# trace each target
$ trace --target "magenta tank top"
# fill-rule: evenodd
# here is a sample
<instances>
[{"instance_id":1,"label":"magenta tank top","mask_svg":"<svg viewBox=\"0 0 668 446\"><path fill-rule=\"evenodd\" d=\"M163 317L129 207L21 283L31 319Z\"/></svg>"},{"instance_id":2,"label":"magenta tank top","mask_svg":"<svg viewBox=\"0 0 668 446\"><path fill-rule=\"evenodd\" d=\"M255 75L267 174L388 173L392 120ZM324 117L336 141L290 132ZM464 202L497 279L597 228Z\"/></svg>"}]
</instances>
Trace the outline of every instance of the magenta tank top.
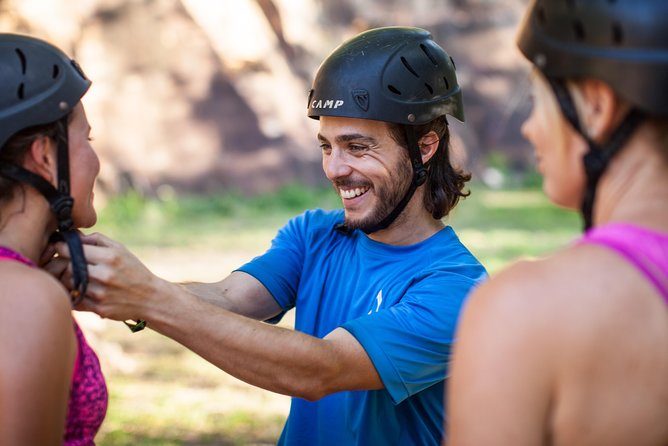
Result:
<instances>
[{"instance_id":1,"label":"magenta tank top","mask_svg":"<svg viewBox=\"0 0 668 446\"><path fill-rule=\"evenodd\" d=\"M618 253L638 269L657 289L668 305L668 234L663 233L629 224L615 223L599 227L595 227L584 234L578 243L590 243L604 246Z\"/></svg>"},{"instance_id":2,"label":"magenta tank top","mask_svg":"<svg viewBox=\"0 0 668 446\"><path fill-rule=\"evenodd\" d=\"M88 344L78 324L73 319L73 327L77 342L77 353L73 371L65 430L64 446L89 446L94 445L94 438L98 431L106 414L108 399L107 387L100 366L98 357ZM15 260L30 266L35 266L33 262L14 251L4 247L0 247L0 260Z\"/></svg>"}]
</instances>

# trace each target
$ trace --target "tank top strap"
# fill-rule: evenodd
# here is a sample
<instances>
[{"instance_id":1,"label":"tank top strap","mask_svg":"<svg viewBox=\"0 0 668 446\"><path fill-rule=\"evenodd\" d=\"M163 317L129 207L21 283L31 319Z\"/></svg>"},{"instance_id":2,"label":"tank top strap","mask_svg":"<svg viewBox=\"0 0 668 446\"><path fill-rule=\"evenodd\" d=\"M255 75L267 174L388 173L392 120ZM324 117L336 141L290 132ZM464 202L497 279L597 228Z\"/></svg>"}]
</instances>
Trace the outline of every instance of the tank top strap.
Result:
<instances>
[{"instance_id":1,"label":"tank top strap","mask_svg":"<svg viewBox=\"0 0 668 446\"><path fill-rule=\"evenodd\" d=\"M590 243L604 246L616 252L623 257L636 268L652 283L662 296L668 306L668 234L662 233L634 225L628 224L616 223L594 228L585 233L578 243Z\"/></svg>"},{"instance_id":2,"label":"tank top strap","mask_svg":"<svg viewBox=\"0 0 668 446\"><path fill-rule=\"evenodd\" d=\"M20 262L29 266L33 267L36 265L31 260L19 253L9 248L0 245L0 260L12 260Z\"/></svg>"}]
</instances>

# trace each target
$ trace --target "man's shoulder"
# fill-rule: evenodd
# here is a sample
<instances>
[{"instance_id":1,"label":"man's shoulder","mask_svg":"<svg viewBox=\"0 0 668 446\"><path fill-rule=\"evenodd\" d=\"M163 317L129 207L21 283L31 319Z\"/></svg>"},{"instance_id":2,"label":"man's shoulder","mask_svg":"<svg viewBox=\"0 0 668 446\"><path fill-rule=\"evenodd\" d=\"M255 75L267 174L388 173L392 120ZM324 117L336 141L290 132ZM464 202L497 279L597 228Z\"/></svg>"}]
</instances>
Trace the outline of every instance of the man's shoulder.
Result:
<instances>
[{"instance_id":1,"label":"man's shoulder","mask_svg":"<svg viewBox=\"0 0 668 446\"><path fill-rule=\"evenodd\" d=\"M482 273L486 274L484 267L479 260L461 241L452 227L447 226L426 242L424 248L425 255L432 259L435 267L452 266L480 269Z\"/></svg>"}]
</instances>

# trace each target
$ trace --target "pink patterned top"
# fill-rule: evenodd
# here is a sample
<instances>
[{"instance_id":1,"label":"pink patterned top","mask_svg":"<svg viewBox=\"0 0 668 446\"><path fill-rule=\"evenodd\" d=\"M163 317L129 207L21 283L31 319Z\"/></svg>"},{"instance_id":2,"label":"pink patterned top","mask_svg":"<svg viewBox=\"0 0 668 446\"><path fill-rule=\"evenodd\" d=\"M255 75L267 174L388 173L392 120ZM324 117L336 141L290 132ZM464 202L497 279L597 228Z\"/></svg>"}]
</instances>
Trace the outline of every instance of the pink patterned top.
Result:
<instances>
[{"instance_id":1,"label":"pink patterned top","mask_svg":"<svg viewBox=\"0 0 668 446\"><path fill-rule=\"evenodd\" d=\"M94 438L98 431L106 414L108 399L107 389L97 356L88 344L78 324L73 319L73 328L76 336L78 349L73 371L65 430L64 446L90 446L95 445ZM0 247L0 260L15 260L30 266L35 266L33 262L14 251L4 247Z\"/></svg>"},{"instance_id":2,"label":"pink patterned top","mask_svg":"<svg viewBox=\"0 0 668 446\"><path fill-rule=\"evenodd\" d=\"M604 246L616 252L637 268L655 287L662 296L668 306L668 234L662 233L630 224L616 223L593 228L582 236L578 243L591 243Z\"/></svg>"}]
</instances>

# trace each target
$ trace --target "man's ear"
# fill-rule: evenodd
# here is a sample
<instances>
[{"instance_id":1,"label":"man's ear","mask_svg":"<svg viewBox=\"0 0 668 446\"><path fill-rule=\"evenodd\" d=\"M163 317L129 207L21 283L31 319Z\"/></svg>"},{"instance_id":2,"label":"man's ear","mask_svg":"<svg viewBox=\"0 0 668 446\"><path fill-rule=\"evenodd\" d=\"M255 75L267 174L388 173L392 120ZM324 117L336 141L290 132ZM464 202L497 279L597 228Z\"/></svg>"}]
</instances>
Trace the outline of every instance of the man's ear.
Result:
<instances>
[{"instance_id":1,"label":"man's ear","mask_svg":"<svg viewBox=\"0 0 668 446\"><path fill-rule=\"evenodd\" d=\"M39 136L33 140L29 149L26 153L24 161L24 168L32 172L41 176L55 186L57 178L57 162L55 150L55 145L49 137L45 136Z\"/></svg>"},{"instance_id":2,"label":"man's ear","mask_svg":"<svg viewBox=\"0 0 668 446\"><path fill-rule=\"evenodd\" d=\"M425 165L433 156L436 152L438 148L439 142L439 138L437 134L432 130L426 134L419 139L418 144L422 157L422 161Z\"/></svg>"}]
</instances>

